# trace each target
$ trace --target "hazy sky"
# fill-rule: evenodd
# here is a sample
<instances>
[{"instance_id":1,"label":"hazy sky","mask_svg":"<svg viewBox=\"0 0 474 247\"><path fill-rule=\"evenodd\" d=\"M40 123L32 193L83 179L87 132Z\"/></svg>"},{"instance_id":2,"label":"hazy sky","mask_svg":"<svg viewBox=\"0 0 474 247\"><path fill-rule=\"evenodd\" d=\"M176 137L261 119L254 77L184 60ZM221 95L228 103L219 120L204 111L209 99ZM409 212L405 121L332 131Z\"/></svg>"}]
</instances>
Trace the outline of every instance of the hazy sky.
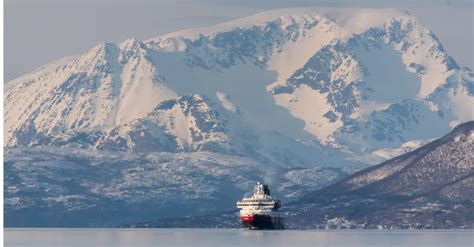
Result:
<instances>
[{"instance_id":1,"label":"hazy sky","mask_svg":"<svg viewBox=\"0 0 474 247\"><path fill-rule=\"evenodd\" d=\"M170 32L195 27L206 26L266 10L278 8L311 6L366 7L380 8L385 7L404 9L417 16L436 34L450 55L462 66L474 68L474 15L473 0L397 0L360 0L356 1L342 0L308 0L304 1L264 0L183 0L179 1L163 0L5 0L4 38L5 60L5 81L11 80L57 58L81 53L101 42L117 42L132 37L142 40Z\"/></svg>"}]
</instances>

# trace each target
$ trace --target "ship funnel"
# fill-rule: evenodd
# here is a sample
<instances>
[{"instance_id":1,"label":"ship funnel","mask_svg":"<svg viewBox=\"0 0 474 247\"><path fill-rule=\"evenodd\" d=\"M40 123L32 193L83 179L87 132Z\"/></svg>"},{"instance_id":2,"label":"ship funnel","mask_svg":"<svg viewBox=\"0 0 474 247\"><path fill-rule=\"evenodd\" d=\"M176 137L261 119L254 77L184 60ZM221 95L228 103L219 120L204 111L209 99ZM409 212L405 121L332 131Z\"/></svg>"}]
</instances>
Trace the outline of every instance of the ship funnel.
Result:
<instances>
[{"instance_id":1,"label":"ship funnel","mask_svg":"<svg viewBox=\"0 0 474 247\"><path fill-rule=\"evenodd\" d=\"M268 187L268 185L264 184L263 186L264 194L266 195L270 195L270 191Z\"/></svg>"}]
</instances>

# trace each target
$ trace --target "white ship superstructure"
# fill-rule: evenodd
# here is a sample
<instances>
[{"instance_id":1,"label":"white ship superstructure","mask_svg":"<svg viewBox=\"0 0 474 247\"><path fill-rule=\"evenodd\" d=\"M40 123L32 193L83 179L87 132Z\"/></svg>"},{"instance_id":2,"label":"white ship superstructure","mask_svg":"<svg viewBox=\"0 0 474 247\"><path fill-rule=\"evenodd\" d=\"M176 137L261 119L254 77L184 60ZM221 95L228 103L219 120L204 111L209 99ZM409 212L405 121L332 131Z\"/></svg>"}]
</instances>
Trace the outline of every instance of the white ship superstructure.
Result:
<instances>
[{"instance_id":1,"label":"white ship superstructure","mask_svg":"<svg viewBox=\"0 0 474 247\"><path fill-rule=\"evenodd\" d=\"M270 195L270 191L267 185L257 183L254 190L254 194L250 197L246 197L241 200L237 202L237 206L240 210L240 218L244 226L245 227L251 229L283 229L283 219L278 211L281 206L280 201Z\"/></svg>"}]
</instances>

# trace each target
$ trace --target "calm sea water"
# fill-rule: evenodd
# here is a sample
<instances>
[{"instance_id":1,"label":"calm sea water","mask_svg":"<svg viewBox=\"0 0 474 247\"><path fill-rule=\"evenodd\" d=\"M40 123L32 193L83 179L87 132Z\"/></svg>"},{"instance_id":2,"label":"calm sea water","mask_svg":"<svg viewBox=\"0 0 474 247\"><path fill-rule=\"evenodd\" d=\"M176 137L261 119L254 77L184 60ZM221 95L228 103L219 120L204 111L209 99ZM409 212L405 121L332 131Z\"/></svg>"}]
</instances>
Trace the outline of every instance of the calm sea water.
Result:
<instances>
[{"instance_id":1,"label":"calm sea water","mask_svg":"<svg viewBox=\"0 0 474 247\"><path fill-rule=\"evenodd\" d=\"M369 230L365 231L353 230L329 231L293 231L289 230L283 231L252 231L240 229L223 229L215 230L193 229L50 229L10 229L4 230L5 246L9 247L18 246L53 246L85 247L104 246L238 246L360 246L378 247L383 246L413 246L417 247L450 246L474 246L474 231L383 231Z\"/></svg>"}]
</instances>

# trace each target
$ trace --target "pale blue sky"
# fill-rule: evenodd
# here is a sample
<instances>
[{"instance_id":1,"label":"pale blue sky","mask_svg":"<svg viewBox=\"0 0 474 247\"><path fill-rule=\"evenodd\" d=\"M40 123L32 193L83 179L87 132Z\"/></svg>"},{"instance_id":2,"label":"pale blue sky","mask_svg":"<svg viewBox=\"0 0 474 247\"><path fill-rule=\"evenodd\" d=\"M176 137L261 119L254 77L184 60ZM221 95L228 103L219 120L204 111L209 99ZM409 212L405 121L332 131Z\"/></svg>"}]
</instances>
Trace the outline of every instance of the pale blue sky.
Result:
<instances>
[{"instance_id":1,"label":"pale blue sky","mask_svg":"<svg viewBox=\"0 0 474 247\"><path fill-rule=\"evenodd\" d=\"M419 17L439 38L448 52L462 66L474 68L474 15L473 0L406 0L392 1L360 0L356 1L342 0L308 0L304 1L274 0L185 0L179 1L161 0L5 0L5 81L11 80L40 66L60 57L78 54L101 42L117 42L132 37L142 40L170 32L195 27L206 26L271 9L293 7L317 6L368 7L378 8L387 7L404 9Z\"/></svg>"}]
</instances>

